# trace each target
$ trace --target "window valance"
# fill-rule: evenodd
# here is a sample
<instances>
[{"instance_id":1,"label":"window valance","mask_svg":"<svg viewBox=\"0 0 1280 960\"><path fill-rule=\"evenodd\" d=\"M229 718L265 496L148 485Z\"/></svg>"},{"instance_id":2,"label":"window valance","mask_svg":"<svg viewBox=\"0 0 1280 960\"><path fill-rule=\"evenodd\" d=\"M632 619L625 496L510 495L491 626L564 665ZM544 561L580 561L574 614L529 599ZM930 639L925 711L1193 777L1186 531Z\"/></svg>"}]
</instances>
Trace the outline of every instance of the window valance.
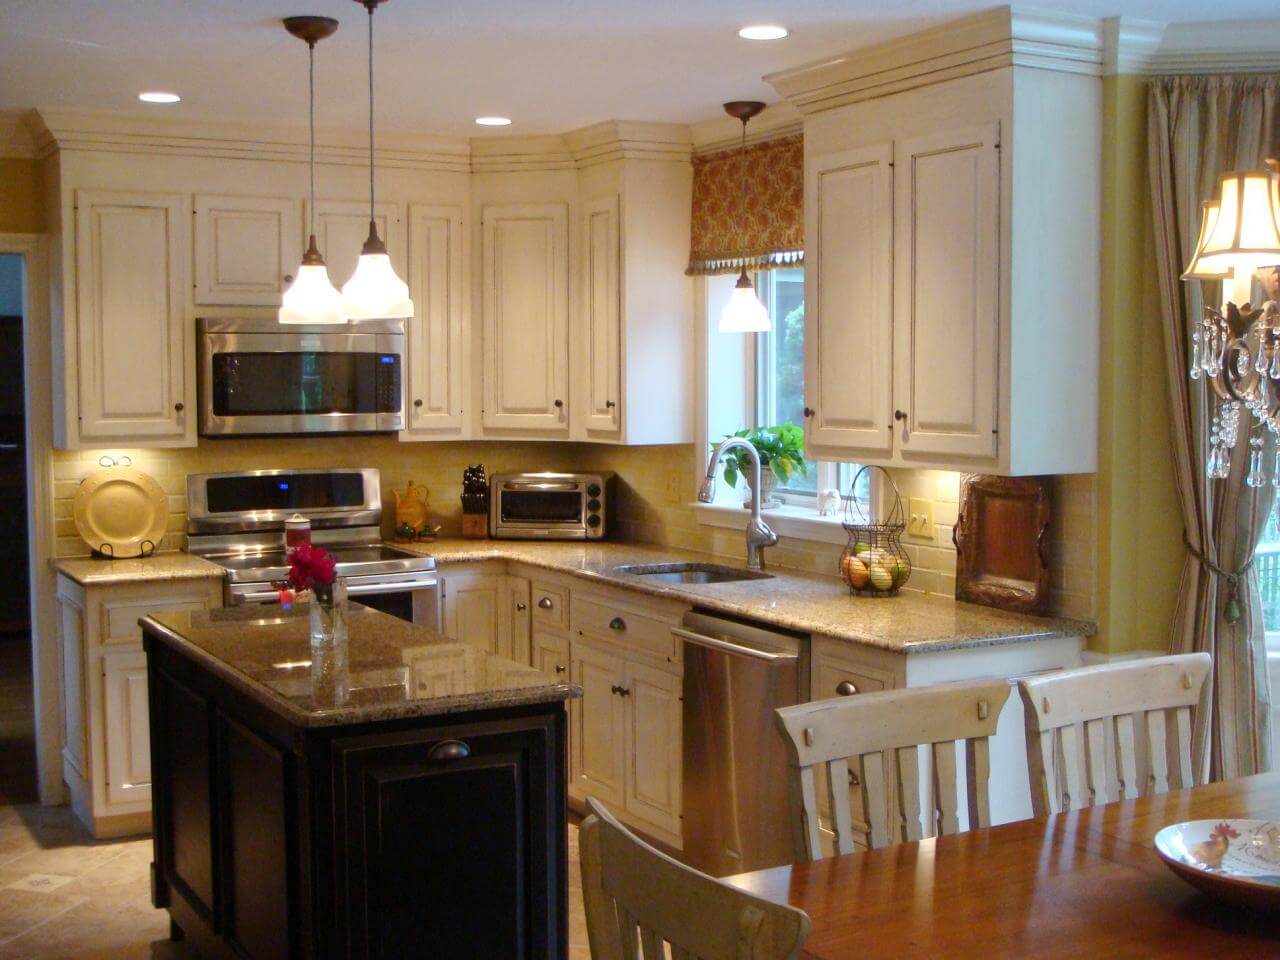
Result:
<instances>
[{"instance_id":1,"label":"window valance","mask_svg":"<svg viewBox=\"0 0 1280 960\"><path fill-rule=\"evenodd\" d=\"M694 157L691 245L688 275L737 274L744 266L755 271L803 261L803 136L798 134L748 146L745 151L735 149Z\"/></svg>"}]
</instances>

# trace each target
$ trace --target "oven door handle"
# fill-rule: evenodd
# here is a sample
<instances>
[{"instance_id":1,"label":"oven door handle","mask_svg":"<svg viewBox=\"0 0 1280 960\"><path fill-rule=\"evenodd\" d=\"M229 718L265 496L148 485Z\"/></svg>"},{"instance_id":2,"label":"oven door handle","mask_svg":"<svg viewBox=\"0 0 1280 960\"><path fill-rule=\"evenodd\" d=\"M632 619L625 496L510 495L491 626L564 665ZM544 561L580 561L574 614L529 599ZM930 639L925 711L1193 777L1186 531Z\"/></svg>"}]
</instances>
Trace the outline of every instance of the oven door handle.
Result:
<instances>
[{"instance_id":1,"label":"oven door handle","mask_svg":"<svg viewBox=\"0 0 1280 960\"><path fill-rule=\"evenodd\" d=\"M544 492L548 491L563 492L576 492L580 491L580 485L574 482L533 482L506 482L502 485L504 490L519 491L533 491Z\"/></svg>"},{"instance_id":2,"label":"oven door handle","mask_svg":"<svg viewBox=\"0 0 1280 960\"><path fill-rule=\"evenodd\" d=\"M233 590L232 595L237 602L248 603L279 602L279 591L275 590L265 591L246 591L242 592Z\"/></svg>"},{"instance_id":3,"label":"oven door handle","mask_svg":"<svg viewBox=\"0 0 1280 960\"><path fill-rule=\"evenodd\" d=\"M438 578L433 576L409 581L396 581L376 583L356 584L348 583L347 590L348 596L393 593L438 587Z\"/></svg>"}]
</instances>

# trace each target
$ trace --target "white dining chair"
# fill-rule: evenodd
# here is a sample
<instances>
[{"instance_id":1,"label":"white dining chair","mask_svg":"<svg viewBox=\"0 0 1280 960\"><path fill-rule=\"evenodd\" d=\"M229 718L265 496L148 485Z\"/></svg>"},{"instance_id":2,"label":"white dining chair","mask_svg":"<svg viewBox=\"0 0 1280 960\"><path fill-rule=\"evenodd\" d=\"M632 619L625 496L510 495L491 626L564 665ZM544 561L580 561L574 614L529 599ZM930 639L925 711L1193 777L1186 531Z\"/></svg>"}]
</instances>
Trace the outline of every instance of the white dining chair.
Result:
<instances>
[{"instance_id":1,"label":"white dining chair","mask_svg":"<svg viewBox=\"0 0 1280 960\"><path fill-rule=\"evenodd\" d=\"M1193 653L1130 661L1057 672L1018 681L1024 709L1028 763L1033 808L1036 816L1190 787L1196 783L1191 750L1194 715L1212 664L1208 653Z\"/></svg>"},{"instance_id":2,"label":"white dining chair","mask_svg":"<svg viewBox=\"0 0 1280 960\"><path fill-rule=\"evenodd\" d=\"M788 745L792 774L792 813L797 857L809 861L824 856L818 769L824 769L834 854L851 853L860 845L871 848L960 831L956 743L964 741L964 779L969 827L989 827L989 742L1011 690L1007 680L995 679L869 693L801 704L776 711ZM921 755L931 780L932 810L921 820ZM855 820L853 786L859 789L860 815Z\"/></svg>"},{"instance_id":3,"label":"white dining chair","mask_svg":"<svg viewBox=\"0 0 1280 960\"><path fill-rule=\"evenodd\" d=\"M696 960L788 960L798 954L812 927L804 911L763 899L690 868L645 843L616 821L600 803L588 798L589 815L579 828L580 858L587 926L592 960Z\"/></svg>"}]
</instances>

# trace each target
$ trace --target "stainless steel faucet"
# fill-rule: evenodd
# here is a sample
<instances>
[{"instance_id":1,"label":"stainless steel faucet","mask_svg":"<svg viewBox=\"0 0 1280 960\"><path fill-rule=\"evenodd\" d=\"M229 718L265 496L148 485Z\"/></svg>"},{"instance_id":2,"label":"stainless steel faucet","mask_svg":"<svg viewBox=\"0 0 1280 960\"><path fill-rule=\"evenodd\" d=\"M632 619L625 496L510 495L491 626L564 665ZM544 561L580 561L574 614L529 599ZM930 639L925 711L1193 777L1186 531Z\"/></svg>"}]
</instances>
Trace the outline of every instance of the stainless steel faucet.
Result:
<instances>
[{"instance_id":1,"label":"stainless steel faucet","mask_svg":"<svg viewBox=\"0 0 1280 960\"><path fill-rule=\"evenodd\" d=\"M747 558L747 568L760 571L765 568L763 548L777 544L777 534L763 521L761 514L761 462L758 451L749 441L739 437L730 437L720 443L713 452L708 468L706 477L699 490L698 500L707 504L714 499L716 484L716 473L723 454L739 446L747 451L751 462L751 518L746 530Z\"/></svg>"}]
</instances>

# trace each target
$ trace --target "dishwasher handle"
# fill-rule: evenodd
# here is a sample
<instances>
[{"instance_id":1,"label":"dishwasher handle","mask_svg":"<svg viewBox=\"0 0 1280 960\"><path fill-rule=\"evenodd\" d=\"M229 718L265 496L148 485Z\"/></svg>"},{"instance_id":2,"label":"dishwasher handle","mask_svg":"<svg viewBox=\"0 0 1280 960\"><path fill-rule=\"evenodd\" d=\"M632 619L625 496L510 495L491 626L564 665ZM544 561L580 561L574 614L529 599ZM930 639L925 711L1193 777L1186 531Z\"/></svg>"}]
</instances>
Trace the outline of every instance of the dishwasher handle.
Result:
<instances>
[{"instance_id":1,"label":"dishwasher handle","mask_svg":"<svg viewBox=\"0 0 1280 960\"><path fill-rule=\"evenodd\" d=\"M790 652L777 652L740 644L720 638L708 636L673 626L672 631L674 635L688 642L736 655L749 657L769 662L795 662L799 654Z\"/></svg>"}]
</instances>

